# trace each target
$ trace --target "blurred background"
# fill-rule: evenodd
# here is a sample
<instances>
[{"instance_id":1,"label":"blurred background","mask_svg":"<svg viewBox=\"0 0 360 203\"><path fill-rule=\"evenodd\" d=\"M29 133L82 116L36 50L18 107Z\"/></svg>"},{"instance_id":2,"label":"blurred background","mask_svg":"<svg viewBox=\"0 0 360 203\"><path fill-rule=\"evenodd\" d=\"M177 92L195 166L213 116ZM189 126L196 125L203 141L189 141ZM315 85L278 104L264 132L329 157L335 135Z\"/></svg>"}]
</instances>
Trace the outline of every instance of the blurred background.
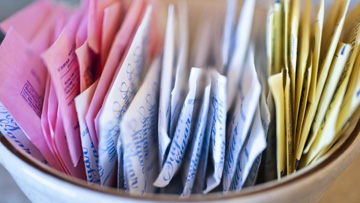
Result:
<instances>
[{"instance_id":1,"label":"blurred background","mask_svg":"<svg viewBox=\"0 0 360 203\"><path fill-rule=\"evenodd\" d=\"M357 171L360 167L360 158L359 156L346 171L340 176L337 179L327 192L321 201L325 203L334 202L360 202L360 195L359 188L358 184L360 183L360 173ZM26 197L20 190L7 171L0 165L0 202L8 203L29 202L29 201ZM28 4L32 2L32 0L0 0L0 22L6 18ZM0 31L0 43L4 36Z\"/></svg>"}]
</instances>

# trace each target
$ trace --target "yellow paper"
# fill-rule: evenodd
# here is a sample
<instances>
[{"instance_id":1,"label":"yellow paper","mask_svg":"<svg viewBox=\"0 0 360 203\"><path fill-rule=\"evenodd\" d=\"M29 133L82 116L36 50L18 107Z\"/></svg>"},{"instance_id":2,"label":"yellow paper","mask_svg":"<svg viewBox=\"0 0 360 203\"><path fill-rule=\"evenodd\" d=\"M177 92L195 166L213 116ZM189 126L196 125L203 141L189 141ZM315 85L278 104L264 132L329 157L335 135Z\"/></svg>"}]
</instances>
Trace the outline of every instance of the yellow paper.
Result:
<instances>
[{"instance_id":1,"label":"yellow paper","mask_svg":"<svg viewBox=\"0 0 360 203\"><path fill-rule=\"evenodd\" d=\"M296 138L295 152L298 147L299 147L300 137L304 119L305 114L307 106L308 97L310 88L311 77L312 65L312 60L308 60L307 68L304 76L303 87L301 92L302 92L300 99L299 109L299 114L297 119L296 134L295 132ZM312 54L311 55L310 53L309 58L312 58Z\"/></svg>"},{"instance_id":2,"label":"yellow paper","mask_svg":"<svg viewBox=\"0 0 360 203\"><path fill-rule=\"evenodd\" d=\"M315 100L316 85L317 81L317 77L318 69L320 61L320 53L322 37L323 30L324 12L324 0L321 0L317 8L316 17L313 28L313 32L312 37L314 40L312 48L313 53L312 72L310 89L309 96L309 102L313 103Z\"/></svg>"},{"instance_id":3,"label":"yellow paper","mask_svg":"<svg viewBox=\"0 0 360 203\"><path fill-rule=\"evenodd\" d=\"M322 59L326 52L327 52L326 48L329 47L329 43L331 38L332 33L336 24L337 18L339 14L340 16L339 10L346 0L334 0L336 1L332 1L332 4L329 13L326 18L324 23L323 32L323 40L321 46L321 51Z\"/></svg>"},{"instance_id":4,"label":"yellow paper","mask_svg":"<svg viewBox=\"0 0 360 203\"><path fill-rule=\"evenodd\" d=\"M349 0L343 0L339 6L336 2L333 5L333 10L335 6L339 9L334 22L335 22L334 29L331 33L330 41L326 41L326 53L322 62L321 63L320 74L316 83L315 101L311 102L311 101L306 111L305 120L303 125L303 129L301 135L299 147L297 150L297 160L301 159L302 150L308 137L317 108L318 104L320 100L321 94L326 81L327 76L331 63L332 59L334 55L341 32L346 14L348 8ZM311 86L310 93L310 99L313 94L313 86ZM316 69L314 67L313 72L316 72ZM314 78L312 78L313 83Z\"/></svg>"},{"instance_id":5,"label":"yellow paper","mask_svg":"<svg viewBox=\"0 0 360 203\"><path fill-rule=\"evenodd\" d=\"M327 148L332 142L335 138L335 128L337 119L340 109L344 94L345 89L343 85L342 88L338 89L338 90L334 96L334 98L329 107L323 122L318 133L314 142L311 146L306 155L302 161L303 162L305 166L309 165L318 154L323 150L327 149Z\"/></svg>"},{"instance_id":6,"label":"yellow paper","mask_svg":"<svg viewBox=\"0 0 360 203\"><path fill-rule=\"evenodd\" d=\"M282 16L282 8L281 3L277 2L276 2L274 6L274 17L273 32L272 36L274 39L272 42L274 49L273 56L273 74L275 74L280 73L282 65L281 66L282 46L282 21L281 22Z\"/></svg>"},{"instance_id":7,"label":"yellow paper","mask_svg":"<svg viewBox=\"0 0 360 203\"><path fill-rule=\"evenodd\" d=\"M334 2L332 10L336 10L338 11L333 13L338 17L333 19L335 20L328 23L335 24L330 28L334 28L330 30L325 30L324 35L326 31L331 33L332 34L328 37L327 41L323 42L325 47L324 59L321 64L317 82L316 85L316 100L319 100L321 96L323 88L325 84L328 74L331 63L334 56L342 30L349 4L349 0L341 0ZM328 16L331 20L334 16Z\"/></svg>"},{"instance_id":8,"label":"yellow paper","mask_svg":"<svg viewBox=\"0 0 360 203\"><path fill-rule=\"evenodd\" d=\"M276 139L277 149L276 153L277 161L277 176L279 180L284 174L286 169L286 162L285 155L286 151L285 134L285 113L284 100L283 75L283 71L281 71L281 72L272 76L268 79L270 89L272 93L274 99L276 111Z\"/></svg>"},{"instance_id":9,"label":"yellow paper","mask_svg":"<svg viewBox=\"0 0 360 203\"><path fill-rule=\"evenodd\" d=\"M341 109L338 120L336 124L336 132L339 132L341 130L360 104L360 77L359 66L358 62L360 57L359 56L356 52L358 52L358 50L360 41L360 19L358 19L354 29L356 33L357 37L356 41L355 41L357 49L355 53L353 53L357 55L357 62L354 66L353 69L348 71L350 73L351 71L349 83L347 88L343 103L342 104Z\"/></svg>"},{"instance_id":10,"label":"yellow paper","mask_svg":"<svg viewBox=\"0 0 360 203\"><path fill-rule=\"evenodd\" d=\"M283 0L281 1L282 15L282 26L283 24L282 31L282 38L283 42L282 47L282 51L281 53L283 57L282 58L282 62L283 66L289 65L288 64L288 56L289 50L288 52L289 35L288 33L290 25L290 0Z\"/></svg>"},{"instance_id":11,"label":"yellow paper","mask_svg":"<svg viewBox=\"0 0 360 203\"><path fill-rule=\"evenodd\" d=\"M288 63L287 65L289 68L289 73L291 81L290 80L291 88L291 96L290 94L292 106L291 107L291 112L295 107L295 95L296 73L297 54L298 44L298 32L299 26L300 4L300 0L291 0L290 3L289 7L290 11L289 16L289 24L287 36L288 41L287 44Z\"/></svg>"},{"instance_id":12,"label":"yellow paper","mask_svg":"<svg viewBox=\"0 0 360 203\"><path fill-rule=\"evenodd\" d=\"M315 117L313 121L312 127L308 138L309 140L305 151L307 151L314 141L318 132L332 98L335 92L336 87L349 55L351 49L351 45L342 43L340 42L338 46L337 50L335 54L330 68L329 73L318 107Z\"/></svg>"},{"instance_id":13,"label":"yellow paper","mask_svg":"<svg viewBox=\"0 0 360 203\"><path fill-rule=\"evenodd\" d=\"M357 21L356 25L350 35L348 41L350 41L352 46L347 60L345 66L343 70L336 88L335 93L327 111L324 119L322 123L319 131L316 136L314 143L303 152L307 154L304 161L304 165L308 165L312 160L318 156L321 151L330 147L332 143L336 140L336 136L341 130L337 124L341 118L342 110L340 111L345 95L347 87L348 86L353 67L359 67L360 63L359 51L360 35L360 23Z\"/></svg>"},{"instance_id":14,"label":"yellow paper","mask_svg":"<svg viewBox=\"0 0 360 203\"><path fill-rule=\"evenodd\" d=\"M313 161L309 163L311 164L317 161L322 158L326 158L330 156L340 147L343 146L344 143L349 137L353 132L355 128L359 121L360 115L360 108L358 108L354 114L352 116L349 121L346 125L340 132L335 135L335 138L329 147L327 147L327 149L322 150L313 160Z\"/></svg>"},{"instance_id":15,"label":"yellow paper","mask_svg":"<svg viewBox=\"0 0 360 203\"><path fill-rule=\"evenodd\" d=\"M287 175L288 175L294 172L295 162L293 157L294 157L293 131L292 127L293 127L292 107L291 100L291 89L290 91L291 86L289 72L288 68L285 68L283 74L283 83L285 86L284 90L285 114L285 125L286 145L286 154L287 160L286 158L287 166Z\"/></svg>"},{"instance_id":16,"label":"yellow paper","mask_svg":"<svg viewBox=\"0 0 360 203\"><path fill-rule=\"evenodd\" d=\"M299 42L299 54L298 52L299 60L297 61L296 74L296 87L295 98L294 119L295 123L294 124L294 134L297 135L296 131L297 127L298 119L300 108L300 106L299 108L303 87L304 77L307 66L307 62L309 54L310 31L311 9L312 1L310 0L306 0L303 13L302 15L302 19L300 27Z\"/></svg>"},{"instance_id":17,"label":"yellow paper","mask_svg":"<svg viewBox=\"0 0 360 203\"><path fill-rule=\"evenodd\" d=\"M348 14L345 20L343 28L342 37L341 39L344 41L346 40L346 36L348 36L352 33L351 32L353 29L354 22L360 17L360 3L358 3L356 7L348 11Z\"/></svg>"},{"instance_id":18,"label":"yellow paper","mask_svg":"<svg viewBox=\"0 0 360 203\"><path fill-rule=\"evenodd\" d=\"M266 29L266 50L268 62L268 72L271 76L272 75L276 73L274 61L276 61L274 59L275 55L276 39L274 35L275 31L274 29L275 27L274 14L274 10L272 6L270 5L268 14L267 18Z\"/></svg>"}]
</instances>

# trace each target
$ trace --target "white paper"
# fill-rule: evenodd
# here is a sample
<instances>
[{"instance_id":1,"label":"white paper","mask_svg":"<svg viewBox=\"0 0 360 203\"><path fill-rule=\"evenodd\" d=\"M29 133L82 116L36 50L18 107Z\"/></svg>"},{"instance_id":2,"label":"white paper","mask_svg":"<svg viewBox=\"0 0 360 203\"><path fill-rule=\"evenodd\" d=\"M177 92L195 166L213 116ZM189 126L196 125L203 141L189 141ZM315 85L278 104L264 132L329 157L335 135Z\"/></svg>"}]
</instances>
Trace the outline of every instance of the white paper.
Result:
<instances>
[{"instance_id":1,"label":"white paper","mask_svg":"<svg viewBox=\"0 0 360 203\"><path fill-rule=\"evenodd\" d=\"M91 102L92 97L97 86L98 80L88 88L74 99L80 128L80 135L84 161L86 174L87 179L88 183L100 183L99 168L98 169L99 158L98 153L90 137L88 128L86 124L85 117L88 109Z\"/></svg>"},{"instance_id":2,"label":"white paper","mask_svg":"<svg viewBox=\"0 0 360 203\"><path fill-rule=\"evenodd\" d=\"M144 65L148 43L149 30L151 13L152 13L152 7L148 6L142 21L135 35L132 43L117 75L104 101L102 108L98 114L99 128L99 170L102 171L100 174L101 185L111 185L115 182L117 153L116 144L118 140L118 136L120 131L119 124L123 116L130 104L140 82L141 75L144 69Z\"/></svg>"},{"instance_id":3,"label":"white paper","mask_svg":"<svg viewBox=\"0 0 360 203\"><path fill-rule=\"evenodd\" d=\"M160 166L162 166L165 158L165 154L171 140L169 133L171 113L170 104L171 91L173 83L172 79L174 66L175 39L175 24L174 9L174 5L170 5L168 9L168 16L166 29L164 49L164 53L162 66L161 81L160 90L159 113L158 127L159 147Z\"/></svg>"},{"instance_id":4,"label":"white paper","mask_svg":"<svg viewBox=\"0 0 360 203\"><path fill-rule=\"evenodd\" d=\"M120 189L124 189L124 191L128 191L128 188L125 182L125 178L124 165L123 148L121 140L121 136L118 137L116 148L117 150L117 161L118 159L117 168L117 188Z\"/></svg>"},{"instance_id":5,"label":"white paper","mask_svg":"<svg viewBox=\"0 0 360 203\"><path fill-rule=\"evenodd\" d=\"M3 105L4 104L0 103L0 130L2 134L11 140L15 145L19 147L28 154L35 158L43 163L47 164L47 162L41 153L31 142L24 133L13 117L10 114L7 110Z\"/></svg>"},{"instance_id":6,"label":"white paper","mask_svg":"<svg viewBox=\"0 0 360 203\"><path fill-rule=\"evenodd\" d=\"M254 185L255 185L256 180L257 180L259 168L262 160L262 154L260 154L254 161L252 166L250 170L247 178L246 179L244 185L243 183L243 188L250 187Z\"/></svg>"},{"instance_id":7,"label":"white paper","mask_svg":"<svg viewBox=\"0 0 360 203\"><path fill-rule=\"evenodd\" d=\"M224 30L223 34L222 53L222 58L223 66L226 70L231 54L233 38L233 35L234 27L237 2L237 0L227 0L227 9L225 19Z\"/></svg>"},{"instance_id":8,"label":"white paper","mask_svg":"<svg viewBox=\"0 0 360 203\"><path fill-rule=\"evenodd\" d=\"M192 68L190 73L189 84L189 91L186 98L182 108L176 130L167 156L163 166L155 182L154 181L154 186L159 187L164 187L168 185L180 167L185 154L186 149L188 145L189 140L192 135L192 129L195 125L196 112L198 108L199 104L200 92L202 90L201 86L204 79L205 71L202 69L196 68Z\"/></svg>"},{"instance_id":9,"label":"white paper","mask_svg":"<svg viewBox=\"0 0 360 203\"><path fill-rule=\"evenodd\" d=\"M159 93L159 85L161 62L161 57L159 57L154 60L144 81L124 116L120 124L121 131L120 136L123 147L123 163L126 176L125 177L128 193L133 194L143 195L146 193L154 193L156 189L153 185L156 177L159 172L158 155L157 126L159 101L158 97Z\"/></svg>"},{"instance_id":10,"label":"white paper","mask_svg":"<svg viewBox=\"0 0 360 203\"><path fill-rule=\"evenodd\" d=\"M180 20L179 25L179 31L180 35L178 44L179 50L176 69L176 74L175 78L174 87L171 93L171 109L170 130L170 135L173 135L177 124L183 102L184 102L187 90L187 83L189 75L189 70L187 65L188 57L188 26L187 9L186 4L180 3L178 6L179 16Z\"/></svg>"},{"instance_id":11,"label":"white paper","mask_svg":"<svg viewBox=\"0 0 360 203\"><path fill-rule=\"evenodd\" d=\"M245 64L243 72L237 92L237 99L234 116L230 119L230 125L228 133L227 147L226 151L225 166L223 178L223 190L225 193L228 192L234 176L238 158L241 150L246 140L246 137L248 133L256 110L260 95L261 87L257 77L256 71L255 71L253 54L251 51L249 56L246 64Z\"/></svg>"},{"instance_id":12,"label":"white paper","mask_svg":"<svg viewBox=\"0 0 360 203\"><path fill-rule=\"evenodd\" d=\"M203 193L208 193L220 184L222 178L224 166L225 157L226 141L226 132L227 104L226 99L227 97L226 92L227 78L213 71L212 78L211 103L210 108L211 115L212 117L210 125L211 129L207 129L211 132L210 142L211 158L213 169L213 173L209 174L206 181L207 185L206 189Z\"/></svg>"},{"instance_id":13,"label":"white paper","mask_svg":"<svg viewBox=\"0 0 360 203\"><path fill-rule=\"evenodd\" d=\"M234 102L236 95L239 79L241 78L244 61L247 50L250 37L251 30L254 10L256 1L254 0L245 0L245 1L241 10L241 14L240 14L236 32L234 37L235 39L234 45L235 47L234 52L231 58L226 74L228 78L227 93L227 105L228 111Z\"/></svg>"},{"instance_id":14,"label":"white paper","mask_svg":"<svg viewBox=\"0 0 360 203\"><path fill-rule=\"evenodd\" d=\"M208 161L210 141L211 132L212 116L210 115L211 111L209 111L207 117L206 125L201 152L200 160L199 161L196 175L194 185L192 189L192 193L195 194L202 193L205 188L206 178L206 174L208 163Z\"/></svg>"},{"instance_id":15,"label":"white paper","mask_svg":"<svg viewBox=\"0 0 360 203\"><path fill-rule=\"evenodd\" d=\"M237 163L237 167L231 187L231 190L240 191L244 184L249 174L253 164L255 160L258 156L266 147L266 142L264 129L263 129L260 116L259 108L257 108L249 137L244 148L240 154L239 159Z\"/></svg>"},{"instance_id":16,"label":"white paper","mask_svg":"<svg viewBox=\"0 0 360 203\"><path fill-rule=\"evenodd\" d=\"M202 103L199 115L197 119L197 123L194 131L194 135L191 145L184 162L183 178L185 178L185 183L183 191L181 195L183 197L188 197L191 195L196 174L197 174L197 170L201 154L201 151L203 143L208 112L210 100L211 82L205 88L202 99Z\"/></svg>"}]
</instances>

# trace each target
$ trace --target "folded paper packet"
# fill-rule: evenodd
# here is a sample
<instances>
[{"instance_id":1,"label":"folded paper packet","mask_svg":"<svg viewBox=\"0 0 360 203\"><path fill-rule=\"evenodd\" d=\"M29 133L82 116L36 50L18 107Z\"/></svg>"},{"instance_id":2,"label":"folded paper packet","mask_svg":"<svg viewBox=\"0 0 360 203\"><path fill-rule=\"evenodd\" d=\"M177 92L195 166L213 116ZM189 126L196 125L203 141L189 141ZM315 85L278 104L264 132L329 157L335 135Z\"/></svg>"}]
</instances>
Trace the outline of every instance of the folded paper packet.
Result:
<instances>
[{"instance_id":1,"label":"folded paper packet","mask_svg":"<svg viewBox=\"0 0 360 203\"><path fill-rule=\"evenodd\" d=\"M243 188L288 175L331 153L333 145L343 142L345 134L358 117L360 84L358 78L360 59L359 5L353 10L349 9L349 0L334 1L328 15L323 0L318 4L313 17L311 12L313 4L310 0L304 2L284 0L265 4L251 0L229 0L225 3L203 4L187 1L172 3L159 0L136 0L132 1L112 0L86 0L74 8L60 2L55 3L48 0L37 0L0 24L0 28L6 35L0 47L0 130L13 144L40 161L70 176L85 180L89 183L121 189L132 195L144 195L154 193L172 193L184 198L197 194L238 192ZM239 19L235 19L239 10Z\"/></svg>"}]
</instances>

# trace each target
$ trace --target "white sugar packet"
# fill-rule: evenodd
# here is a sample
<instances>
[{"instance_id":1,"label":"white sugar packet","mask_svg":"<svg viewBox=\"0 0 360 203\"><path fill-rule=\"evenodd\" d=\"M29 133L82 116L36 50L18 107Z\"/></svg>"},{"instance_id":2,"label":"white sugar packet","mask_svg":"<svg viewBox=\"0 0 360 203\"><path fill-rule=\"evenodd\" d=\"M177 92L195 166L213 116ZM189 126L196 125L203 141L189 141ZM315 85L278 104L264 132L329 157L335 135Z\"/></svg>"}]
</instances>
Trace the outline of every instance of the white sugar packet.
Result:
<instances>
[{"instance_id":1,"label":"white sugar packet","mask_svg":"<svg viewBox=\"0 0 360 203\"><path fill-rule=\"evenodd\" d=\"M230 109L235 100L238 85L243 71L242 71L247 50L249 42L251 31L252 23L256 0L245 0L245 1L241 10L241 14L240 14L236 31L234 38L235 38L234 47L235 47L227 69L226 74L228 78L227 91L227 106L228 110Z\"/></svg>"},{"instance_id":2,"label":"white sugar packet","mask_svg":"<svg viewBox=\"0 0 360 203\"><path fill-rule=\"evenodd\" d=\"M227 0L227 7L225 19L223 36L222 43L222 64L224 69L226 70L229 62L232 50L234 26L235 22L235 16L236 12L237 0Z\"/></svg>"},{"instance_id":3,"label":"white sugar packet","mask_svg":"<svg viewBox=\"0 0 360 203\"><path fill-rule=\"evenodd\" d=\"M175 23L174 5L171 4L168 9L168 16L167 21L165 38L164 47L164 53L163 57L161 79L160 92L159 111L158 130L159 148L160 166L162 166L166 156L166 152L171 140L170 134L169 129L170 131L171 106L170 108L171 100L170 102L171 95L171 91L173 84L173 74L175 55Z\"/></svg>"},{"instance_id":4,"label":"white sugar packet","mask_svg":"<svg viewBox=\"0 0 360 203\"><path fill-rule=\"evenodd\" d=\"M253 164L255 160L261 153L266 147L266 142L265 133L261 121L260 112L259 108L257 108L250 133L245 145L241 152L241 153L237 162L237 166L231 187L231 190L240 191L244 184L249 174Z\"/></svg>"},{"instance_id":5,"label":"white sugar packet","mask_svg":"<svg viewBox=\"0 0 360 203\"><path fill-rule=\"evenodd\" d=\"M123 158L123 148L121 138L121 136L119 136L117 141L116 150L118 163L117 161L117 188L120 189L124 189L126 192L128 189L128 188L125 182L124 161Z\"/></svg>"},{"instance_id":6,"label":"white sugar packet","mask_svg":"<svg viewBox=\"0 0 360 203\"><path fill-rule=\"evenodd\" d=\"M15 120L1 102L0 103L0 129L1 133L13 143L24 151L28 154L35 158L43 163L47 164L47 162L37 147L34 146L22 130Z\"/></svg>"},{"instance_id":7,"label":"white sugar packet","mask_svg":"<svg viewBox=\"0 0 360 203\"><path fill-rule=\"evenodd\" d=\"M161 62L161 57L159 56L153 62L147 74L143 83L134 98L123 118L120 124L120 136L123 147L123 162L125 174L126 174L125 179L127 187L127 191L131 194L143 195L146 193L154 193L156 189L153 185L157 174L159 173L158 146L157 127L159 98L159 85Z\"/></svg>"},{"instance_id":8,"label":"white sugar packet","mask_svg":"<svg viewBox=\"0 0 360 203\"><path fill-rule=\"evenodd\" d=\"M96 81L84 91L75 98L75 104L79 123L81 143L86 174L87 179L88 183L100 183L100 178L98 165L99 159L98 153L90 137L88 128L86 124L85 117L88 109L91 102L92 97L96 89L98 81Z\"/></svg>"},{"instance_id":9,"label":"white sugar packet","mask_svg":"<svg viewBox=\"0 0 360 203\"><path fill-rule=\"evenodd\" d=\"M95 120L98 120L99 132L99 165L101 185L105 185L108 186L114 184L117 171L116 170L117 153L116 146L120 131L119 124L123 116L130 104L134 96L139 85L142 73L145 68L145 63L147 55L149 40L148 42L150 21L151 20L152 6L147 6L144 16L136 32L136 33L119 71L114 80L107 94L102 107Z\"/></svg>"},{"instance_id":10,"label":"white sugar packet","mask_svg":"<svg viewBox=\"0 0 360 203\"><path fill-rule=\"evenodd\" d=\"M208 126L209 128L207 132L211 133L210 140L210 160L213 163L206 168L213 167L210 169L211 173L207 175L206 184L207 186L203 193L208 193L219 185L221 181L223 173L225 159L226 139L226 130L227 104L226 99L227 97L226 92L227 82L227 78L216 72L212 72L212 80L211 99L211 103L209 111L210 122Z\"/></svg>"},{"instance_id":11,"label":"white sugar packet","mask_svg":"<svg viewBox=\"0 0 360 203\"><path fill-rule=\"evenodd\" d=\"M248 176L245 181L245 182L242 187L244 188L253 186L255 183L258 177L258 173L260 166L262 158L262 154L261 154L257 156L253 163L253 165L250 170Z\"/></svg>"},{"instance_id":12,"label":"white sugar packet","mask_svg":"<svg viewBox=\"0 0 360 203\"><path fill-rule=\"evenodd\" d=\"M211 124L212 118L210 115L211 112L209 110L207 117L206 125L204 135L203 142L201 150L201 154L197 170L194 184L192 189L192 193L198 194L203 192L205 185L204 187L206 180L206 174L208 163L209 150L210 142L211 131L211 127L209 127L209 124Z\"/></svg>"},{"instance_id":13,"label":"white sugar packet","mask_svg":"<svg viewBox=\"0 0 360 203\"><path fill-rule=\"evenodd\" d=\"M243 71L240 82L240 86L238 86L237 99L234 113L232 117L229 121L230 125L229 127L225 163L223 179L223 190L226 194L229 191L235 172L238 158L245 142L248 133L250 129L253 118L258 104L261 91L261 85L260 85L254 65L254 59L253 52L250 52L245 65Z\"/></svg>"},{"instance_id":14,"label":"white sugar packet","mask_svg":"<svg viewBox=\"0 0 360 203\"><path fill-rule=\"evenodd\" d=\"M184 158L185 152L188 145L189 140L192 135L192 131L195 126L196 118L199 107L199 100L201 97L204 87L203 88L204 79L207 73L202 69L196 68L192 68L190 73L189 84L189 91L187 95L181 111L179 119L174 136L171 143L170 149L163 166L155 182L154 181L154 186L159 187L164 187L168 185L174 176L178 171Z\"/></svg>"},{"instance_id":15,"label":"white sugar packet","mask_svg":"<svg viewBox=\"0 0 360 203\"><path fill-rule=\"evenodd\" d=\"M211 85L210 80L204 90L202 98L202 102L199 114L196 122L196 126L194 130L194 134L190 145L185 157L184 164L185 169L182 170L183 183L185 182L183 190L181 197L188 197L191 195L193 186L194 184L201 153L204 137L207 118L208 114L210 99L210 95Z\"/></svg>"},{"instance_id":16,"label":"white sugar packet","mask_svg":"<svg viewBox=\"0 0 360 203\"><path fill-rule=\"evenodd\" d=\"M188 40L189 36L188 29L188 19L187 8L185 3L179 3L178 6L179 19L181 19L179 22L179 29L178 48L178 55L176 69L176 73L175 77L174 86L171 93L171 108L170 131L170 135L173 135L177 124L183 102L184 102L187 90L187 83L189 75L189 70L187 65L188 53Z\"/></svg>"}]
</instances>

